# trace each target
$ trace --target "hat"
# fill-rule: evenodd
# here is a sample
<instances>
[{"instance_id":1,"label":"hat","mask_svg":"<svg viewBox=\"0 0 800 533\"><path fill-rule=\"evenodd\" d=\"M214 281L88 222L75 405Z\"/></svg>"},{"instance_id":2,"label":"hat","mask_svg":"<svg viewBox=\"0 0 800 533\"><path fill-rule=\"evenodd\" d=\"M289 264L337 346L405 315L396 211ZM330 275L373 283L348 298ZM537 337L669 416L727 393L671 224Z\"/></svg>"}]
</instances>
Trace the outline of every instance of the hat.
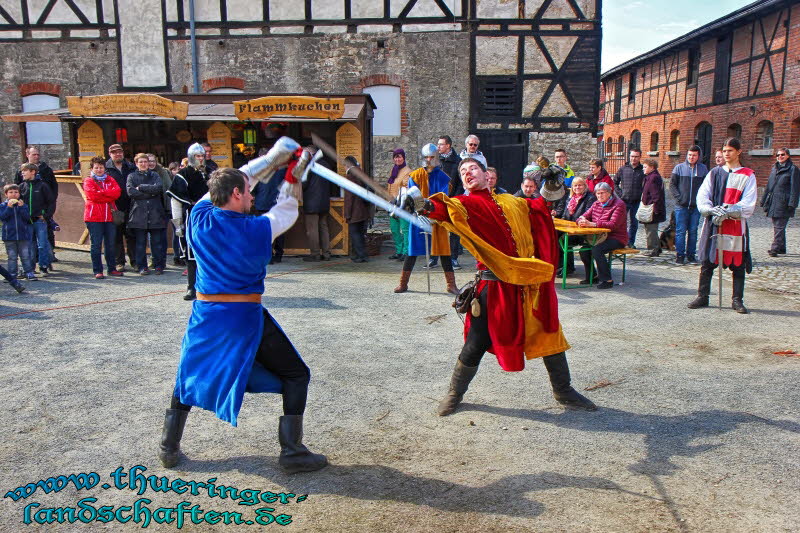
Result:
<instances>
[{"instance_id":1,"label":"hat","mask_svg":"<svg viewBox=\"0 0 800 533\"><path fill-rule=\"evenodd\" d=\"M123 149L121 145L119 144L113 144L109 146L108 150L109 152L116 151L123 151Z\"/></svg>"},{"instance_id":2,"label":"hat","mask_svg":"<svg viewBox=\"0 0 800 533\"><path fill-rule=\"evenodd\" d=\"M405 159L405 153L404 149L400 148L399 148L392 151L393 156L400 155L402 155Z\"/></svg>"}]
</instances>

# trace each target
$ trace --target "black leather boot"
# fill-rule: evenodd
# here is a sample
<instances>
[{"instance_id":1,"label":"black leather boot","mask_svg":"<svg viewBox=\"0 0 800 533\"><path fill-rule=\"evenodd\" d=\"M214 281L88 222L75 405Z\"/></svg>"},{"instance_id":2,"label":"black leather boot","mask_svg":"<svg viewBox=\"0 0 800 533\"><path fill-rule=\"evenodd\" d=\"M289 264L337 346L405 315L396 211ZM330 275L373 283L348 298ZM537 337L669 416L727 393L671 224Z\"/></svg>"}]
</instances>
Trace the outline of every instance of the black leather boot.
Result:
<instances>
[{"instance_id":1,"label":"black leather boot","mask_svg":"<svg viewBox=\"0 0 800 533\"><path fill-rule=\"evenodd\" d=\"M452 413L456 408L463 398L464 393L466 392L471 381L477 373L478 366L471 367L464 364L458 359L451 378L450 387L447 396L440 402L437 412L439 416L446 416Z\"/></svg>"},{"instance_id":2,"label":"black leather boot","mask_svg":"<svg viewBox=\"0 0 800 533\"><path fill-rule=\"evenodd\" d=\"M748 314L749 312L743 303L744 285L745 282L744 275L738 276L734 274L733 277L733 286L732 309L741 314Z\"/></svg>"},{"instance_id":3,"label":"black leather boot","mask_svg":"<svg viewBox=\"0 0 800 533\"><path fill-rule=\"evenodd\" d=\"M709 270L706 274L705 269L701 268L700 279L699 277L698 293L697 297L686 306L690 309L695 309L709 306L709 297L713 274L713 270Z\"/></svg>"},{"instance_id":4,"label":"black leather boot","mask_svg":"<svg viewBox=\"0 0 800 533\"><path fill-rule=\"evenodd\" d=\"M587 398L576 391L570 384L571 382L569 370L565 352L543 357L544 364L548 372L552 387L554 396L557 402L571 409L577 409L591 411L597 410L597 406Z\"/></svg>"},{"instance_id":5,"label":"black leather boot","mask_svg":"<svg viewBox=\"0 0 800 533\"><path fill-rule=\"evenodd\" d=\"M281 450L279 461L280 466L288 473L316 471L328 465L327 459L324 455L312 453L302 442L303 432L303 415L285 415L280 417L279 424L279 439Z\"/></svg>"},{"instance_id":6,"label":"black leather boot","mask_svg":"<svg viewBox=\"0 0 800 533\"><path fill-rule=\"evenodd\" d=\"M166 468L173 468L178 464L181 454L180 443L189 411L176 409L167 409L165 415L164 423L158 455L162 465Z\"/></svg>"},{"instance_id":7,"label":"black leather boot","mask_svg":"<svg viewBox=\"0 0 800 533\"><path fill-rule=\"evenodd\" d=\"M187 291L184 296L183 299L187 301L191 301L196 299L196 292L194 288L188 288Z\"/></svg>"}]
</instances>

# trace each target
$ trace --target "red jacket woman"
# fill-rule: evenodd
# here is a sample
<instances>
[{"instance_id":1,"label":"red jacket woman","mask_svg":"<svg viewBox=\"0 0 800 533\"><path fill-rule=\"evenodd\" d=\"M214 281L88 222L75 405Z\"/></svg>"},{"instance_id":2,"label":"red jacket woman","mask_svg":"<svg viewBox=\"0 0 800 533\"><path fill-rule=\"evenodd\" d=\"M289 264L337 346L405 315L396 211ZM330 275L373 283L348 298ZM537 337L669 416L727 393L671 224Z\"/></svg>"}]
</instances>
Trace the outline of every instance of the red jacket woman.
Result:
<instances>
[{"instance_id":1,"label":"red jacket woman","mask_svg":"<svg viewBox=\"0 0 800 533\"><path fill-rule=\"evenodd\" d=\"M602 160L598 159L593 159L590 163L590 174L586 178L586 184L589 192L594 193L595 186L599 183L603 182L608 184L611 188L612 194L614 190L614 184L613 180L609 175L603 166Z\"/></svg>"},{"instance_id":2,"label":"red jacket woman","mask_svg":"<svg viewBox=\"0 0 800 533\"><path fill-rule=\"evenodd\" d=\"M100 176L95 176L93 173L83 181L83 187L86 198L85 204L84 217L84 222L112 222L112 217L111 208L116 208L115 201L120 197L121 191L119 184L111 177L107 174Z\"/></svg>"}]
</instances>

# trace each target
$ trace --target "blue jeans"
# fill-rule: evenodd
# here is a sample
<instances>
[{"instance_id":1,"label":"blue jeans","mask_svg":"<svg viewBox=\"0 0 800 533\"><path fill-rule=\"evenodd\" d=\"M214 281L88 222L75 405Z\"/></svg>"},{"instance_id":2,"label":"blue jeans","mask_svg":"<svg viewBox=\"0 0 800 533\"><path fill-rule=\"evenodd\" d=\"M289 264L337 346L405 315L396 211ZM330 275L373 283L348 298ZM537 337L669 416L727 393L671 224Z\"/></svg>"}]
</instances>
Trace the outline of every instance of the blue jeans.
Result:
<instances>
[{"instance_id":1,"label":"blue jeans","mask_svg":"<svg viewBox=\"0 0 800 533\"><path fill-rule=\"evenodd\" d=\"M150 238L151 251L151 255L155 268L164 270L166 261L166 244L164 241L164 233L163 228L153 229L137 229L133 229L136 237L135 256L137 267L140 271L147 268L147 259L146 255L147 239L148 233Z\"/></svg>"},{"instance_id":2,"label":"blue jeans","mask_svg":"<svg viewBox=\"0 0 800 533\"><path fill-rule=\"evenodd\" d=\"M676 221L676 230L675 241L676 253L678 256L691 257L695 257L696 253L697 234L700 217L700 211L695 207L676 207L675 211ZM688 247L686 241L686 234L688 230Z\"/></svg>"},{"instance_id":3,"label":"blue jeans","mask_svg":"<svg viewBox=\"0 0 800 533\"><path fill-rule=\"evenodd\" d=\"M33 246L34 241L38 248L38 260L40 268L49 268L51 263L52 255L52 251L48 237L48 222L43 219L37 219L33 225L33 230L31 242Z\"/></svg>"},{"instance_id":4,"label":"blue jeans","mask_svg":"<svg viewBox=\"0 0 800 533\"><path fill-rule=\"evenodd\" d=\"M629 202L625 202L629 219L628 240L628 247L635 247L635 240L639 223L636 217L636 213L640 205L640 200Z\"/></svg>"},{"instance_id":5,"label":"blue jeans","mask_svg":"<svg viewBox=\"0 0 800 533\"><path fill-rule=\"evenodd\" d=\"M116 228L113 222L85 222L89 231L91 244L90 252L92 263L93 272L96 274L103 274L103 269L101 250L101 246L103 249L108 272L115 270L115 248Z\"/></svg>"},{"instance_id":6,"label":"blue jeans","mask_svg":"<svg viewBox=\"0 0 800 533\"><path fill-rule=\"evenodd\" d=\"M23 269L26 274L34 272L35 266L31 254L30 241L24 240L17 240L13 241L4 241L5 246L8 258L7 267L10 273L16 277L18 270L18 258L21 259Z\"/></svg>"}]
</instances>

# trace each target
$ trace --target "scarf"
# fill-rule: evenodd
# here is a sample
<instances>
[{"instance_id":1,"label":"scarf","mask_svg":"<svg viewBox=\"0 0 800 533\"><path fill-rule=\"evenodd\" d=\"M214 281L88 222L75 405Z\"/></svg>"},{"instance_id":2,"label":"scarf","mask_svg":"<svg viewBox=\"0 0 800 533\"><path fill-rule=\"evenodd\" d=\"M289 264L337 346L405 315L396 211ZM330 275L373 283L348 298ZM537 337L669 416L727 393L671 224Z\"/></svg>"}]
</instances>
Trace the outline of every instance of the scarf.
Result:
<instances>
[{"instance_id":1,"label":"scarf","mask_svg":"<svg viewBox=\"0 0 800 533\"><path fill-rule=\"evenodd\" d=\"M389 178L388 184L393 184L397 177L400 170L406 166L405 156L405 152L401 149L396 149L398 150L393 151L393 156L402 155L404 160L402 165L394 165Z\"/></svg>"},{"instance_id":2,"label":"scarf","mask_svg":"<svg viewBox=\"0 0 800 533\"><path fill-rule=\"evenodd\" d=\"M103 182L105 181L108 176L107 174L104 174L101 176L96 175L92 170L91 174L92 178L98 181Z\"/></svg>"},{"instance_id":3,"label":"scarf","mask_svg":"<svg viewBox=\"0 0 800 533\"><path fill-rule=\"evenodd\" d=\"M577 208L577 204L582 200L586 193L579 196L573 195L569 201L567 207L570 215L574 214Z\"/></svg>"}]
</instances>

